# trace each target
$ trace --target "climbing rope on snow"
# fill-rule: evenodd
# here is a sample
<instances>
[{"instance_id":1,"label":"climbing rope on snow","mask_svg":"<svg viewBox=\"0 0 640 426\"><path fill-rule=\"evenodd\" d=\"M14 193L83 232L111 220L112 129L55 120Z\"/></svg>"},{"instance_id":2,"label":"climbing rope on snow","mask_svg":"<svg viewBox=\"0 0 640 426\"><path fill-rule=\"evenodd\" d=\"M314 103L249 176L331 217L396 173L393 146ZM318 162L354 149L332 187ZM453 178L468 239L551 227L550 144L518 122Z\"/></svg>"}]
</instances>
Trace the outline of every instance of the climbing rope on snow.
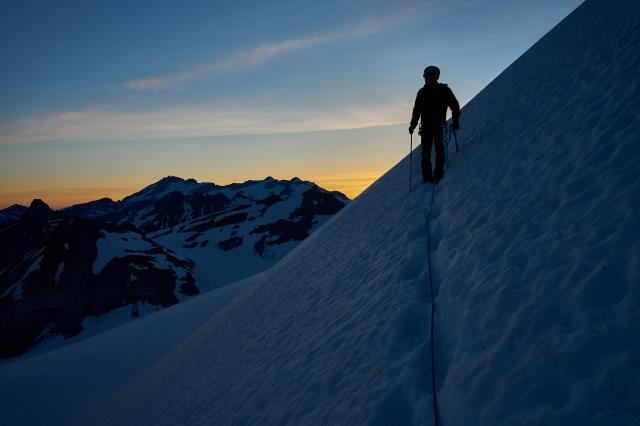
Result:
<instances>
[{"instance_id":1,"label":"climbing rope on snow","mask_svg":"<svg viewBox=\"0 0 640 426\"><path fill-rule=\"evenodd\" d=\"M435 182L432 186L431 198L426 219L427 243L427 261L429 273L429 286L431 297L431 310L430 333L431 359L432 387L432 400L435 426L439 426L439 408L437 396L436 371L435 346L435 321L436 303L433 283L433 279L431 255L431 236L429 224L431 218L433 206L435 199L436 188L439 182ZM445 148L447 169L449 165L449 143L453 133L457 155L459 151L457 135L457 130L449 129L445 122L445 136L443 135L446 142Z\"/></svg>"},{"instance_id":2,"label":"climbing rope on snow","mask_svg":"<svg viewBox=\"0 0 640 426\"><path fill-rule=\"evenodd\" d=\"M439 426L439 411L436 388L435 346L435 315L436 305L433 284L433 277L431 263L431 237L429 223L435 198L435 190L437 185L437 181L432 187L431 199L426 220L427 242L427 255L429 275L429 284L431 296L431 314L430 333L431 355L432 388L432 397L434 417L434 422L435 426Z\"/></svg>"}]
</instances>

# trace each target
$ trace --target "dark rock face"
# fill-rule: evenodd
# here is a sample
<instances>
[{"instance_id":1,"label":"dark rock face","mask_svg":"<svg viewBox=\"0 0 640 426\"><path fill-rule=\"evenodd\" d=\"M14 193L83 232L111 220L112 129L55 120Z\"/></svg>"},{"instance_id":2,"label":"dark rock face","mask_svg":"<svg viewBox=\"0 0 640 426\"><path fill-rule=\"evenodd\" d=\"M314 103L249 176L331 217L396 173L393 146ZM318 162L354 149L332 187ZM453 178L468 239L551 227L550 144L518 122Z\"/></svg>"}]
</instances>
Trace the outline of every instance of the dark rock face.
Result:
<instances>
[{"instance_id":1,"label":"dark rock face","mask_svg":"<svg viewBox=\"0 0 640 426\"><path fill-rule=\"evenodd\" d=\"M5 209L0 210L0 229L5 227L16 222L22 215L27 209L27 207L17 204L15 204Z\"/></svg>"},{"instance_id":2,"label":"dark rock face","mask_svg":"<svg viewBox=\"0 0 640 426\"><path fill-rule=\"evenodd\" d=\"M241 223L247 220L249 214L245 212L236 213L225 216L219 220L215 214L210 219L205 222L192 226L194 227L187 228L188 231L193 231L201 233L208 230L223 227L223 226Z\"/></svg>"},{"instance_id":3,"label":"dark rock face","mask_svg":"<svg viewBox=\"0 0 640 426\"><path fill-rule=\"evenodd\" d=\"M267 246L271 246L285 243L293 240L300 241L306 238L308 235L309 226L301 221L279 220L276 222L265 225L261 225L253 229L250 233L253 234L265 234L254 246L254 251L258 254L262 256Z\"/></svg>"},{"instance_id":4,"label":"dark rock face","mask_svg":"<svg viewBox=\"0 0 640 426\"><path fill-rule=\"evenodd\" d=\"M266 234L254 244L254 251L262 257L265 251L268 246L278 245L291 241L300 241L308 237L311 229L314 224L314 218L318 215L332 215L338 212L345 206L345 202L336 197L334 194L327 192L316 187L308 190L303 193L303 199L301 205L295 210L289 214L289 219L281 219L275 222L258 226L251 230L250 234ZM275 203L275 198L270 198L266 204L269 205Z\"/></svg>"},{"instance_id":5,"label":"dark rock face","mask_svg":"<svg viewBox=\"0 0 640 426\"><path fill-rule=\"evenodd\" d=\"M230 200L222 194L207 195L199 193L188 194L186 195L180 192L173 192L166 195L162 198L153 202L151 211L148 215L144 216L144 221L139 227L145 232L150 232L179 224L185 221L187 218L185 207L188 206L190 211L188 218L193 219L223 210L228 206Z\"/></svg>"},{"instance_id":6,"label":"dark rock face","mask_svg":"<svg viewBox=\"0 0 640 426\"><path fill-rule=\"evenodd\" d=\"M190 271L183 280L182 284L180 284L179 292L187 296L192 296L200 293L199 289L196 284L193 276Z\"/></svg>"},{"instance_id":7,"label":"dark rock face","mask_svg":"<svg viewBox=\"0 0 640 426\"><path fill-rule=\"evenodd\" d=\"M218 247L223 250L228 251L240 246L241 245L243 241L243 237L239 237L233 236L235 237L230 237L229 239L222 241L218 242Z\"/></svg>"},{"instance_id":8,"label":"dark rock face","mask_svg":"<svg viewBox=\"0 0 640 426\"><path fill-rule=\"evenodd\" d=\"M179 259L166 249L135 232L113 224L108 224L82 219L70 219L52 211L43 202L36 200L17 222L0 233L0 358L18 355L48 335L61 334L67 337L76 335L83 329L82 322L87 316L104 314L116 308L140 302L144 302L160 306L169 306L178 302L174 290L178 284L185 294L196 294L198 290L190 273L194 266L193 262ZM97 241L108 234L121 235L120 240L126 248L129 235L147 243L148 249L125 249L125 255L111 258L100 271L92 271L98 255ZM153 261L159 256L172 267L168 269L159 269ZM178 278L176 270L189 271L184 277Z\"/></svg>"},{"instance_id":9,"label":"dark rock face","mask_svg":"<svg viewBox=\"0 0 640 426\"><path fill-rule=\"evenodd\" d=\"M203 193L197 183L192 179L184 181L175 177L168 177L138 193L126 198L120 202L115 202L107 198L83 204L75 205L63 210L64 215L71 217L91 218L96 220L114 222L124 224L134 224L144 232L151 232L177 225L190 220L223 210L228 207L230 200L221 193L209 194ZM199 191L186 194L180 191L162 192L171 188L170 184L182 184L197 187ZM153 197L160 194L158 198Z\"/></svg>"},{"instance_id":10,"label":"dark rock face","mask_svg":"<svg viewBox=\"0 0 640 426\"><path fill-rule=\"evenodd\" d=\"M301 206L294 211L288 217L293 220L299 220L304 223L311 223L315 215L333 215L342 209L345 205L345 203L337 198L334 194L323 191L317 188L313 188L303 193L303 200Z\"/></svg>"},{"instance_id":11,"label":"dark rock face","mask_svg":"<svg viewBox=\"0 0 640 426\"><path fill-rule=\"evenodd\" d=\"M268 208L273 205L278 203L279 202L283 201L283 198L279 195L274 194L270 194L270 195L258 201L257 203L262 205L264 206L261 210L259 214L264 215ZM267 186L269 185L265 185L265 187Z\"/></svg>"}]
</instances>

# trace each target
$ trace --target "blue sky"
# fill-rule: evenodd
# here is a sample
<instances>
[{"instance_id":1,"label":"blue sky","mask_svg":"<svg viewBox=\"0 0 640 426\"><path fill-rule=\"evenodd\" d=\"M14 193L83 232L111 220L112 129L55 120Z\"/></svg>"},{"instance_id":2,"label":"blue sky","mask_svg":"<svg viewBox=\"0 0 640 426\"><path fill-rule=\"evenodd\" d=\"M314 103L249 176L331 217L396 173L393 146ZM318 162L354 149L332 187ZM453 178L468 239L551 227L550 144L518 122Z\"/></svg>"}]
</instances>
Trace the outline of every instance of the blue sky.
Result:
<instances>
[{"instance_id":1,"label":"blue sky","mask_svg":"<svg viewBox=\"0 0 640 426\"><path fill-rule=\"evenodd\" d=\"M424 66L436 63L442 70L441 80L449 84L463 104L579 4L576 0L508 1L326 1L320 2L270 1L10 1L3 2L0 12L0 93L0 207L39 196L57 207L106 195L116 199L169 173L222 183L271 175L285 179L296 175L354 195L401 158L406 150L406 124ZM391 130L355 130L374 126L391 126Z\"/></svg>"}]
</instances>

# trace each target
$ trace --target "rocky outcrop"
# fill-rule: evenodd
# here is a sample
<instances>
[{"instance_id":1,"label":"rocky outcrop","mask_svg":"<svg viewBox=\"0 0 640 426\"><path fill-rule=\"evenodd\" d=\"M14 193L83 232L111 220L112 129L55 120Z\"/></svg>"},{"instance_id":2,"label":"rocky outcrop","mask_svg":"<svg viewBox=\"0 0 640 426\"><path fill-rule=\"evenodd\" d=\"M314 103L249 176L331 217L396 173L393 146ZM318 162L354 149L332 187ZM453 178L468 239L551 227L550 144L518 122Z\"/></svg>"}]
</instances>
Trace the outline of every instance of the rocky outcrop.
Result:
<instances>
[{"instance_id":1,"label":"rocky outcrop","mask_svg":"<svg viewBox=\"0 0 640 426\"><path fill-rule=\"evenodd\" d=\"M71 219L54 212L40 200L35 200L14 225L0 232L0 333L0 358L18 355L48 336L60 334L66 337L77 335L83 328L83 321L86 317L104 314L117 308L142 302L165 307L177 303L176 289L184 295L198 294L191 272L195 266L192 261L180 259L173 253L134 230L117 225L82 219ZM114 241L118 244L119 251L113 251ZM108 244L101 244L105 240L114 240ZM99 262L102 267L95 266Z\"/></svg>"}]
</instances>

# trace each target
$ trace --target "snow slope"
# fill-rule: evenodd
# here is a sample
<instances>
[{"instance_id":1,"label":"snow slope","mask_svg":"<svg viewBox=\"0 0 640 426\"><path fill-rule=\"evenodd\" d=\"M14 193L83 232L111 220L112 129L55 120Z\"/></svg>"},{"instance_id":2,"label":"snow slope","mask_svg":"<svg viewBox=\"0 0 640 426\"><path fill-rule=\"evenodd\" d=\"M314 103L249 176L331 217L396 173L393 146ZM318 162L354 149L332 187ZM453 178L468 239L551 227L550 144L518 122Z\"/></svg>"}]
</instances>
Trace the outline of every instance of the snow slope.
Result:
<instances>
[{"instance_id":1,"label":"snow slope","mask_svg":"<svg viewBox=\"0 0 640 426\"><path fill-rule=\"evenodd\" d=\"M463 109L463 152L453 160L444 183L437 186L430 224L436 301L436 378L442 425L529 424L636 424L640 416L640 302L638 284L640 276L638 207L640 190L639 98L640 2L591 0L583 4L506 70ZM90 417L97 424L433 424L429 316L431 299L427 284L426 213L433 186L422 185L408 195L406 158L276 265L270 275L251 287ZM420 169L415 155L414 179Z\"/></svg>"},{"instance_id":2,"label":"snow slope","mask_svg":"<svg viewBox=\"0 0 640 426\"><path fill-rule=\"evenodd\" d=\"M222 307L253 282L257 275L210 292L90 338L57 350L0 365L0 424L5 426L20 425L58 425L69 424L83 415L97 403L115 393L183 340Z\"/></svg>"}]
</instances>

